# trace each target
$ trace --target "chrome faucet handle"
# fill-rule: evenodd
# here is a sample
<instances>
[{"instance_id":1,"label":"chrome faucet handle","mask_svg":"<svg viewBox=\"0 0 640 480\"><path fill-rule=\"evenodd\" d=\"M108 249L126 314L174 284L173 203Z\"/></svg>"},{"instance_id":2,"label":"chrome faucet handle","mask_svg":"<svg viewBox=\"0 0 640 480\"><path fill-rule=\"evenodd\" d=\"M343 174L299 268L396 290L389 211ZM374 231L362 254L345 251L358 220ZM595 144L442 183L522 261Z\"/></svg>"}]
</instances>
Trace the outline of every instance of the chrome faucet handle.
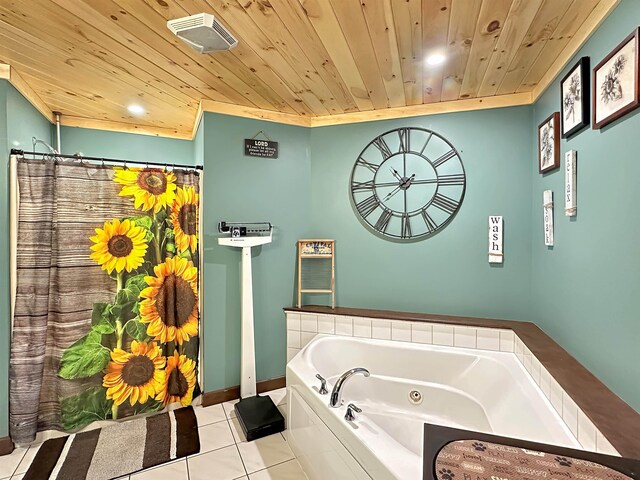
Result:
<instances>
[{"instance_id":1,"label":"chrome faucet handle","mask_svg":"<svg viewBox=\"0 0 640 480\"><path fill-rule=\"evenodd\" d=\"M352 421L356 420L356 416L354 412L358 413L362 413L362 409L359 408L355 405L351 403L349 404L348 404L346 413L344 418L348 421Z\"/></svg>"},{"instance_id":2,"label":"chrome faucet handle","mask_svg":"<svg viewBox=\"0 0 640 480\"><path fill-rule=\"evenodd\" d=\"M319 391L320 394L323 395L328 393L328 391L326 387L326 380L318 373L317 375L316 373L316 378L320 380L321 383Z\"/></svg>"}]
</instances>

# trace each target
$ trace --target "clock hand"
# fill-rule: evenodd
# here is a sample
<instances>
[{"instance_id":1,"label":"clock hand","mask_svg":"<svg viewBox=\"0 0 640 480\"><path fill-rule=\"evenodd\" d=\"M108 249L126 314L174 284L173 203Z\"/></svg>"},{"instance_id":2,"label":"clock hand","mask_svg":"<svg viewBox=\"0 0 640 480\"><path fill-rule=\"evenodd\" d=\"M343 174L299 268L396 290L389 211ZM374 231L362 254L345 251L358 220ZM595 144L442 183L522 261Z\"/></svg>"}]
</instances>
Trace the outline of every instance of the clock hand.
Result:
<instances>
[{"instance_id":1,"label":"clock hand","mask_svg":"<svg viewBox=\"0 0 640 480\"><path fill-rule=\"evenodd\" d=\"M396 170L392 167L390 169L394 176L400 181L402 181L402 178Z\"/></svg>"},{"instance_id":2,"label":"clock hand","mask_svg":"<svg viewBox=\"0 0 640 480\"><path fill-rule=\"evenodd\" d=\"M438 180L436 179L430 179L426 180L418 180L412 181L412 184L428 184L437 183Z\"/></svg>"},{"instance_id":3,"label":"clock hand","mask_svg":"<svg viewBox=\"0 0 640 480\"><path fill-rule=\"evenodd\" d=\"M415 179L415 174L412 175L412 176L402 182L391 192L385 197L385 201L388 200L400 190L405 190L409 188L413 179L414 177Z\"/></svg>"},{"instance_id":4,"label":"clock hand","mask_svg":"<svg viewBox=\"0 0 640 480\"><path fill-rule=\"evenodd\" d=\"M383 187L395 187L399 186L399 183L397 182L389 182L387 183L377 183L374 185L376 188Z\"/></svg>"},{"instance_id":5,"label":"clock hand","mask_svg":"<svg viewBox=\"0 0 640 480\"><path fill-rule=\"evenodd\" d=\"M393 191L388 194L387 195L384 200L386 201L390 199L393 196L399 191L401 190L401 186L397 186Z\"/></svg>"}]
</instances>

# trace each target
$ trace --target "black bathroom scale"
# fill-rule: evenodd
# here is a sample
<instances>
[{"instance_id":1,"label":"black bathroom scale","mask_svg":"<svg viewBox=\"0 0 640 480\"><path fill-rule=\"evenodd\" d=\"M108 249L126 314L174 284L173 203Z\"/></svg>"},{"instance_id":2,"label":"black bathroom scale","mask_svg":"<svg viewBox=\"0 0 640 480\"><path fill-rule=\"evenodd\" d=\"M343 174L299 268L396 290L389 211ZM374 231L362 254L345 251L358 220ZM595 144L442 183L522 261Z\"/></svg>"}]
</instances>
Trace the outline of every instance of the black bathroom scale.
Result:
<instances>
[{"instance_id":1,"label":"black bathroom scale","mask_svg":"<svg viewBox=\"0 0 640 480\"><path fill-rule=\"evenodd\" d=\"M272 400L268 395L262 396L258 395L242 399L235 404L235 412L247 441L252 441L272 434L281 432L285 430L285 425L284 418Z\"/></svg>"}]
</instances>

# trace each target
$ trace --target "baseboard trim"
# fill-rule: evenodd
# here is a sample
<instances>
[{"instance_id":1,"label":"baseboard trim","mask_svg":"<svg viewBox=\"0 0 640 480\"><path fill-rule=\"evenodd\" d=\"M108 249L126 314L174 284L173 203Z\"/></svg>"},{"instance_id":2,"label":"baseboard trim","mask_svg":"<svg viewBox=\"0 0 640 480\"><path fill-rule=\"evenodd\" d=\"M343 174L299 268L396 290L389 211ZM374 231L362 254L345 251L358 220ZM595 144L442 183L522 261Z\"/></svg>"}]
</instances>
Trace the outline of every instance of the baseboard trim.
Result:
<instances>
[{"instance_id":1,"label":"baseboard trim","mask_svg":"<svg viewBox=\"0 0 640 480\"><path fill-rule=\"evenodd\" d=\"M12 441L10 437L6 436L7 437L1 437L0 440L0 456L7 455L13 452L14 448L14 444Z\"/></svg>"},{"instance_id":2,"label":"baseboard trim","mask_svg":"<svg viewBox=\"0 0 640 480\"><path fill-rule=\"evenodd\" d=\"M202 405L205 407L226 402L240 398L240 386L233 386L222 389L203 393L202 396ZM270 379L259 382L256 385L258 394L281 388L286 387L286 379L284 376Z\"/></svg>"}]
</instances>

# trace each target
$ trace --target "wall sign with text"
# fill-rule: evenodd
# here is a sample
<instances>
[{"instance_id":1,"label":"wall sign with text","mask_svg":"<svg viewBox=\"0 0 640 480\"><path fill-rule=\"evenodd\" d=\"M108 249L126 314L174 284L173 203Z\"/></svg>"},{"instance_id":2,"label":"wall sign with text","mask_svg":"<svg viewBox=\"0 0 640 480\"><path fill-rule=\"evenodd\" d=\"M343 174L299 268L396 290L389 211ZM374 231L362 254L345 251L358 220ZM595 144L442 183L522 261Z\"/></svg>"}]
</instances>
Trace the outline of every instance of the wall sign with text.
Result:
<instances>
[{"instance_id":1,"label":"wall sign with text","mask_svg":"<svg viewBox=\"0 0 640 480\"><path fill-rule=\"evenodd\" d=\"M553 213L553 192L550 190L545 190L543 193L543 200L544 222L544 238L546 246L551 247L554 245L554 236Z\"/></svg>"},{"instance_id":2,"label":"wall sign with text","mask_svg":"<svg viewBox=\"0 0 640 480\"><path fill-rule=\"evenodd\" d=\"M571 150L565 153L565 216L576 216L577 212L576 183L577 185L577 156L575 150Z\"/></svg>"},{"instance_id":3,"label":"wall sign with text","mask_svg":"<svg viewBox=\"0 0 640 480\"><path fill-rule=\"evenodd\" d=\"M489 263L503 263L503 216L489 216L489 255L488 259Z\"/></svg>"},{"instance_id":4,"label":"wall sign with text","mask_svg":"<svg viewBox=\"0 0 640 480\"><path fill-rule=\"evenodd\" d=\"M278 159L278 142L268 140L254 139L244 139L244 146L245 156L268 158Z\"/></svg>"}]
</instances>

